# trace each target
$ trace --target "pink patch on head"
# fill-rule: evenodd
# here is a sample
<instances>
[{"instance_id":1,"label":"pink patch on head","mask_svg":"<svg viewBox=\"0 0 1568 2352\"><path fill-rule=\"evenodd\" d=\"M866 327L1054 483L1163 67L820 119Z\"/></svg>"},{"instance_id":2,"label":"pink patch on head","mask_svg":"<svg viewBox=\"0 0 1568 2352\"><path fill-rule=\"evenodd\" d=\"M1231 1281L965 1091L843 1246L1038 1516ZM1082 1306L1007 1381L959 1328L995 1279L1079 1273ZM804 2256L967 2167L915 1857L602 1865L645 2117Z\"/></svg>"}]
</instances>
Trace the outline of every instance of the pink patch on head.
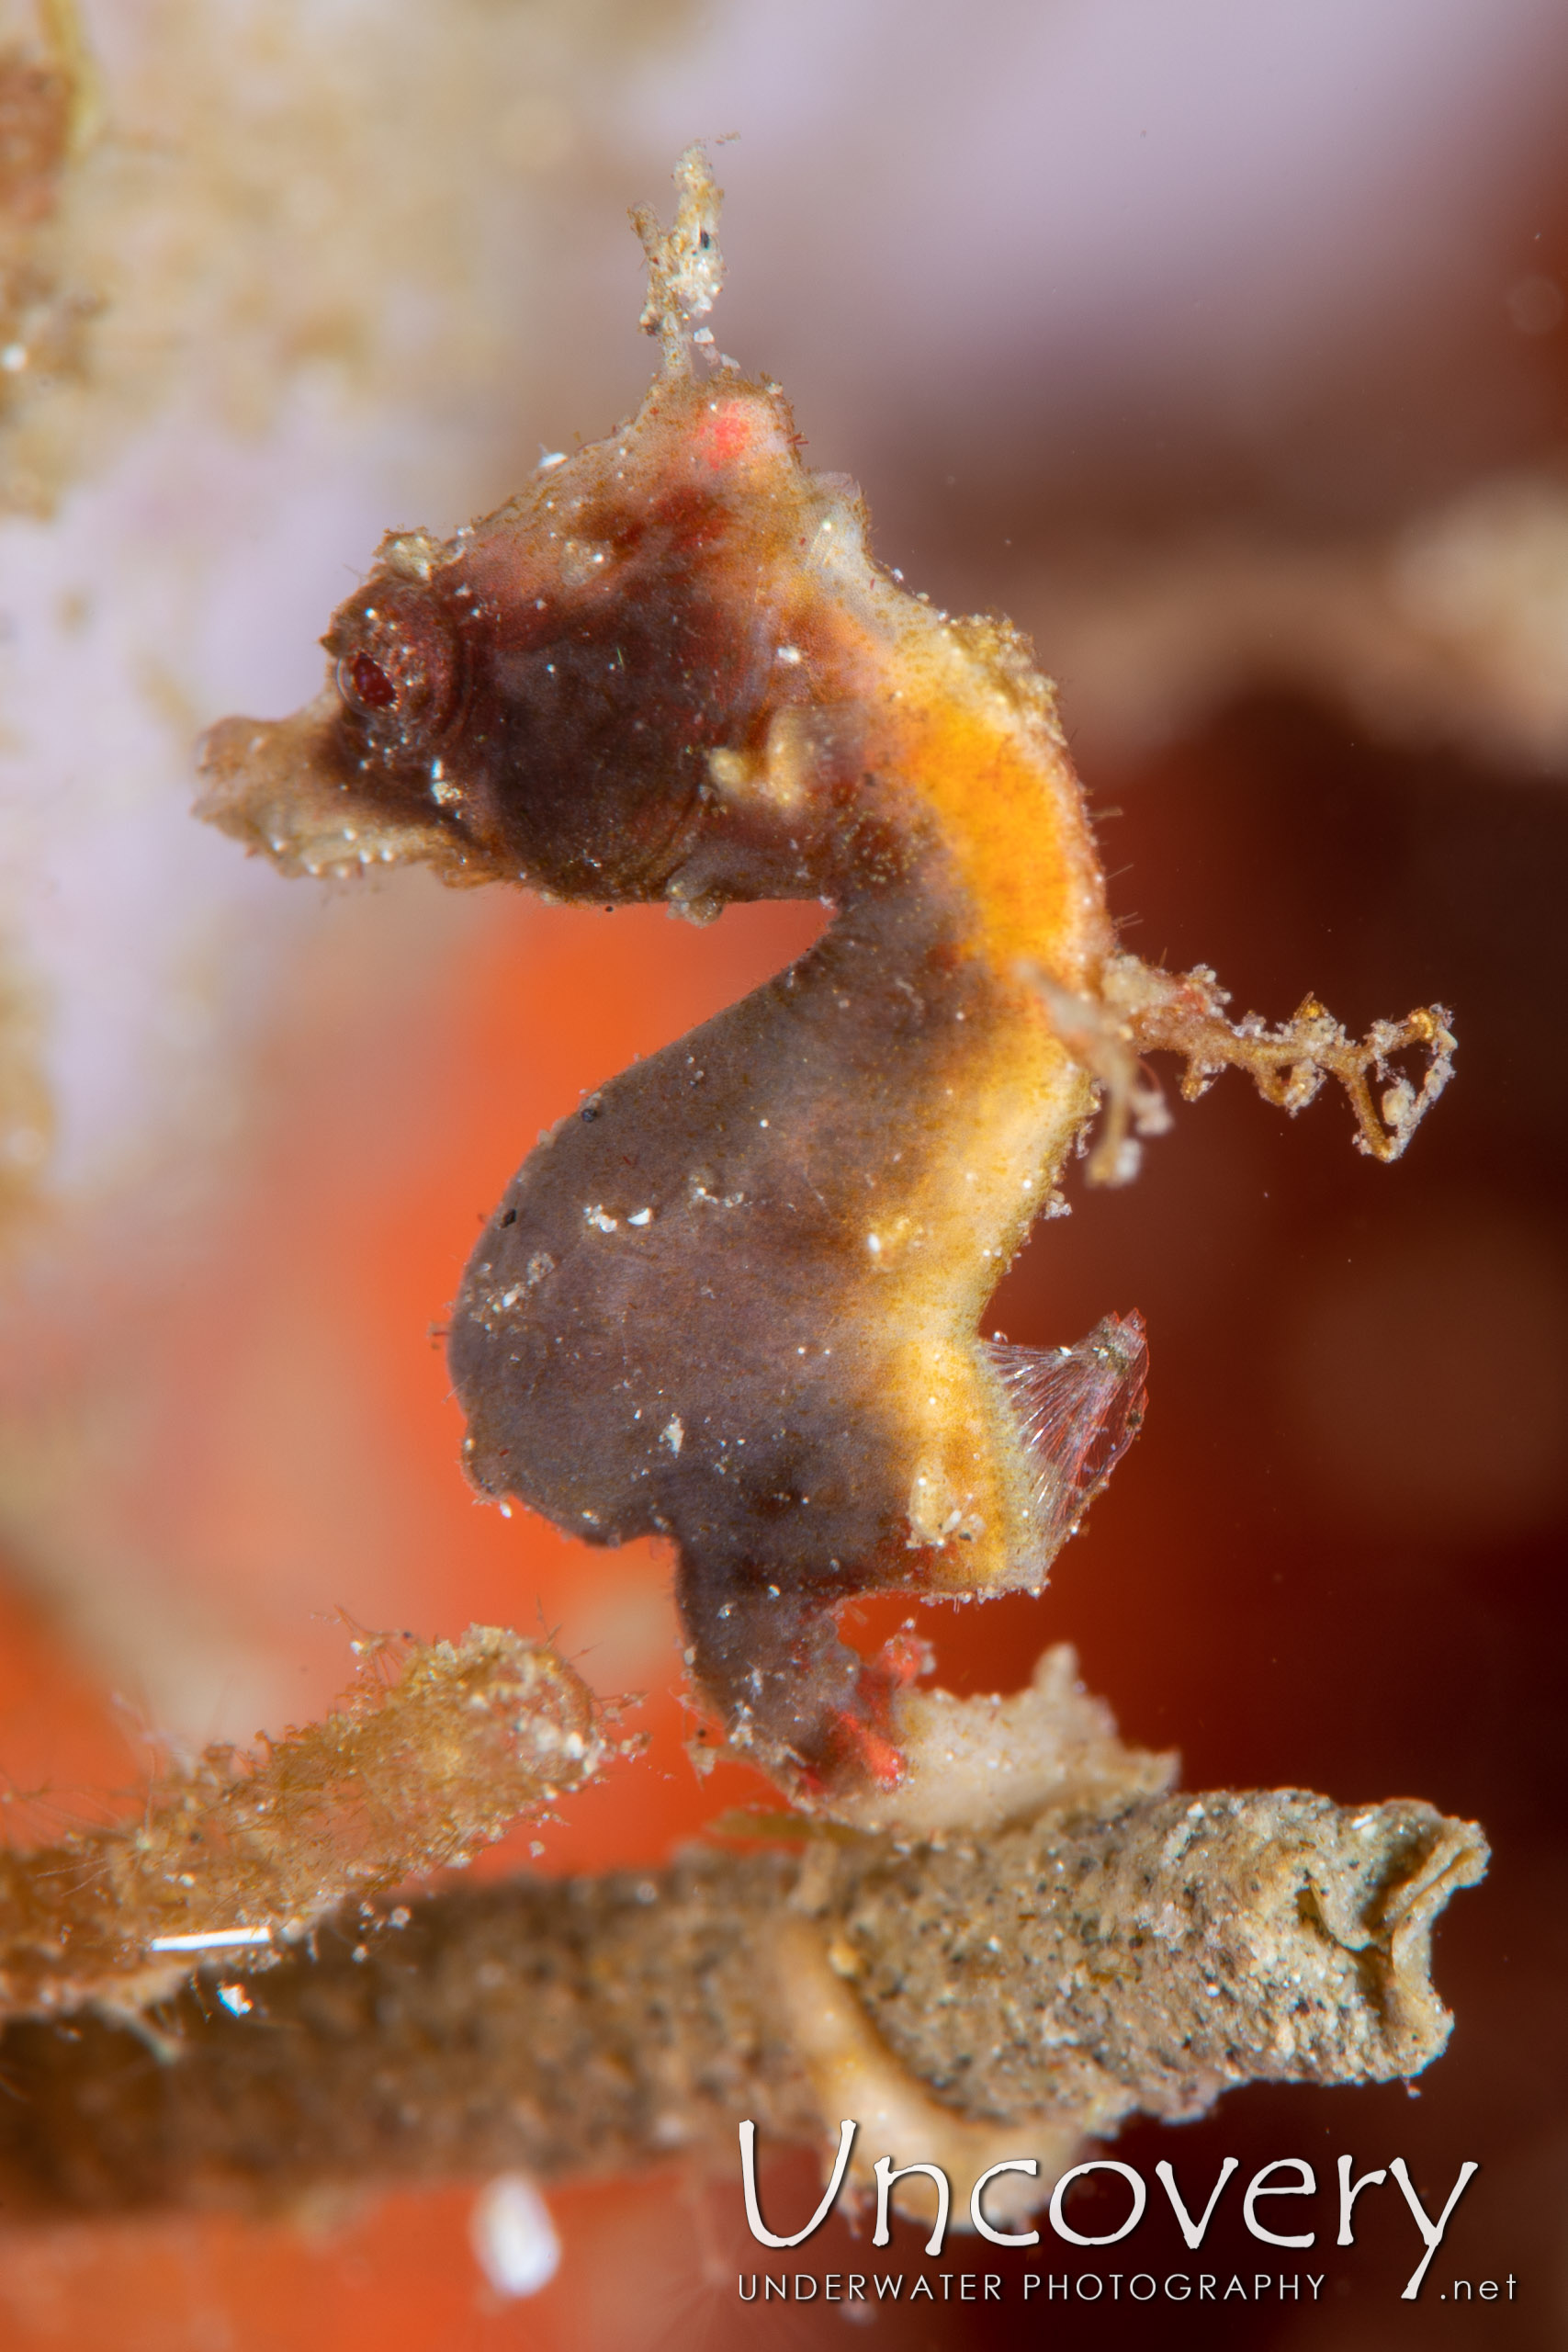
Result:
<instances>
[{"instance_id":1,"label":"pink patch on head","mask_svg":"<svg viewBox=\"0 0 1568 2352\"><path fill-rule=\"evenodd\" d=\"M749 403L731 401L718 403L702 421L695 435L699 455L716 469L733 464L752 454L757 437L757 420Z\"/></svg>"}]
</instances>

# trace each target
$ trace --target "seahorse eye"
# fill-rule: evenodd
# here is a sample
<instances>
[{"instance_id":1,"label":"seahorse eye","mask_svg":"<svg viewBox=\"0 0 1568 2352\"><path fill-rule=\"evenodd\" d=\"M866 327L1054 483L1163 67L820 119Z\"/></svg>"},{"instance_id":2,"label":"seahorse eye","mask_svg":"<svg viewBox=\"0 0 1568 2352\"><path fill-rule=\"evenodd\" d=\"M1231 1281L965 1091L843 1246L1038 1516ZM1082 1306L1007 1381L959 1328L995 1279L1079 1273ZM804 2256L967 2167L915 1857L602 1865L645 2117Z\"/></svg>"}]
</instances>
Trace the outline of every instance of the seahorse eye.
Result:
<instances>
[{"instance_id":1,"label":"seahorse eye","mask_svg":"<svg viewBox=\"0 0 1568 2352\"><path fill-rule=\"evenodd\" d=\"M389 721L404 744L425 739L444 726L449 715L457 676L449 630L427 596L375 582L367 598L342 612L324 643L337 657L337 687L346 706L366 718L381 721L384 735Z\"/></svg>"},{"instance_id":2,"label":"seahorse eye","mask_svg":"<svg viewBox=\"0 0 1568 2352\"><path fill-rule=\"evenodd\" d=\"M347 698L367 710L379 710L391 707L397 699L397 690L382 665L367 654L360 651L340 665L340 688Z\"/></svg>"}]
</instances>

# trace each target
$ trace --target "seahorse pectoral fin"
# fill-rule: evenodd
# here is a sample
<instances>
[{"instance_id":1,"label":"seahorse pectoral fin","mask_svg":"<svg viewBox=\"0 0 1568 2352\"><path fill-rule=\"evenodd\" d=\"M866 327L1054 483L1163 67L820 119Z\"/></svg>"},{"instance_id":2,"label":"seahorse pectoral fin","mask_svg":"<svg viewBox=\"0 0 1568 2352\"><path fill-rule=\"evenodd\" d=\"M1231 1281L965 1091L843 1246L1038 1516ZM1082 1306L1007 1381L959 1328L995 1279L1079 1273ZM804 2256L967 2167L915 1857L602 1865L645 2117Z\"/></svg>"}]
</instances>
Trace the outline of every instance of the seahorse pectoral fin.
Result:
<instances>
[{"instance_id":1,"label":"seahorse pectoral fin","mask_svg":"<svg viewBox=\"0 0 1568 2352\"><path fill-rule=\"evenodd\" d=\"M1003 1388L1028 1462L1032 1490L1030 1497L1031 1537L1041 1576L1080 1521L1142 1426L1146 1400L1147 1344L1142 1317L1134 1311L1124 1317L1108 1315L1076 1346L1037 1350L998 1341L981 1343Z\"/></svg>"}]
</instances>

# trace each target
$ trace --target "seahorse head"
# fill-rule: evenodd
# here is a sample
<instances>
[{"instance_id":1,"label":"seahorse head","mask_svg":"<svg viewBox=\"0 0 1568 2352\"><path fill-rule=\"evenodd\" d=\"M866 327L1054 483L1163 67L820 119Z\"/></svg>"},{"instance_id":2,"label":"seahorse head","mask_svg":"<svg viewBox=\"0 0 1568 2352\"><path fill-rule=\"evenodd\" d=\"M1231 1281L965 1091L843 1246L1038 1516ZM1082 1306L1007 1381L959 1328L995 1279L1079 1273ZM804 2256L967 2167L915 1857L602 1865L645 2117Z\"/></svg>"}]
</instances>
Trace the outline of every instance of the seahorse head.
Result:
<instances>
[{"instance_id":1,"label":"seahorse head","mask_svg":"<svg viewBox=\"0 0 1568 2352\"><path fill-rule=\"evenodd\" d=\"M339 608L322 641L333 662L324 694L289 720L224 722L204 745L209 814L290 870L330 872L419 857L454 879L513 878L562 899L613 903L663 896L695 910L737 897L808 895L830 887L852 852L843 811L863 783L858 722L864 651L802 551L858 543L860 509L852 487L803 468L787 404L771 386L662 378L634 418L605 440L542 465L522 494L446 542L416 532L388 537L365 583Z\"/></svg>"}]
</instances>

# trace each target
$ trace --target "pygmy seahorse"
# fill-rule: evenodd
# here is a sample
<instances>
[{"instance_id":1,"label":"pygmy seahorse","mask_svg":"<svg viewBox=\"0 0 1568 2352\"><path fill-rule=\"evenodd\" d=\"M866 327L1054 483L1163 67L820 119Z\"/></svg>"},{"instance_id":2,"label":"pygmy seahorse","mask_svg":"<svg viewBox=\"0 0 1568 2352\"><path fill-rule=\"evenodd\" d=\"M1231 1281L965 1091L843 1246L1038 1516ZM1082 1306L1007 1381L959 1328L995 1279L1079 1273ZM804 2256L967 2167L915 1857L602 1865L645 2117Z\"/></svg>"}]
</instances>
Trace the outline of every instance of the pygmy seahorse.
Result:
<instances>
[{"instance_id":1,"label":"pygmy seahorse","mask_svg":"<svg viewBox=\"0 0 1568 2352\"><path fill-rule=\"evenodd\" d=\"M526 1159L471 1258L451 1324L450 1365L468 1421L465 1466L482 1494L517 1497L592 1544L668 1535L694 1679L739 1745L799 1793L898 1777L888 1702L912 1645L866 1666L839 1637L837 1610L870 1589L964 1597L1034 1589L1140 1423L1145 1349L1138 1317L1110 1317L1077 1347L1036 1351L981 1341L979 1317L1108 1086L1118 1115L1156 1123L1135 1044L1175 1044L1198 1086L1226 1058L1293 1073L1273 1089L1294 1107L1340 1048L1382 1070L1404 1031L1353 1049L1315 1006L1290 1032L1231 1031L1207 973L1174 982L1117 955L1092 831L1049 687L1007 622L953 618L903 590L867 553L867 514L852 482L808 470L779 387L694 367L692 326L717 292L716 190L699 149L678 166L682 205L668 236L641 219L664 364L636 416L603 441L544 464L524 492L449 540L392 535L323 639L334 669L320 699L282 723L228 719L206 739L207 814L292 872L335 874L419 859L450 881L514 880L558 900L610 905L661 899L698 920L738 899L818 897L836 910L827 934L792 967L679 1042L606 1083ZM1395 1151L1447 1066L1423 1090L1391 1085L1372 1148ZM1450 1041L1436 1012L1411 1035L1443 1057Z\"/></svg>"}]
</instances>

